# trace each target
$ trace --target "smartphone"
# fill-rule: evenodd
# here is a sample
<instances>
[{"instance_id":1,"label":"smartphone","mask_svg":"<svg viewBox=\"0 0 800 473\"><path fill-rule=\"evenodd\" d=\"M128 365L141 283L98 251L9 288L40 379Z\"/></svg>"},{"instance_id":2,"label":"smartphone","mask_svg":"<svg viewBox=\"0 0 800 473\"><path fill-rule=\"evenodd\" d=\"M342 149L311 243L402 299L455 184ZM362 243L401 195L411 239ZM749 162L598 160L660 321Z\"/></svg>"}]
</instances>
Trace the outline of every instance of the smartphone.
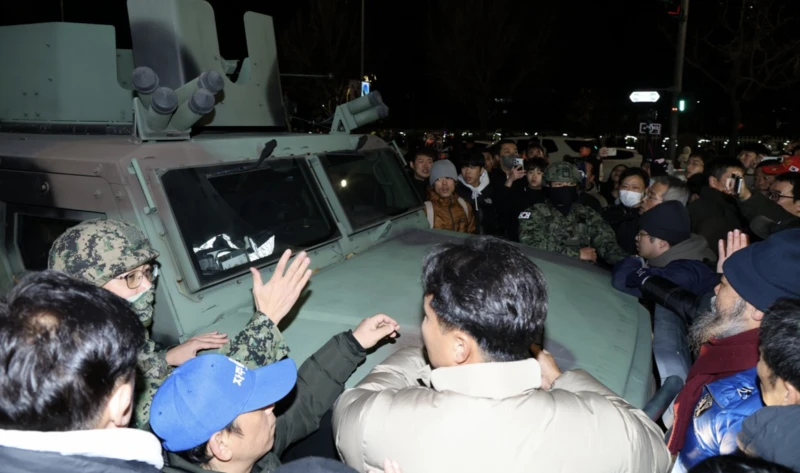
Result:
<instances>
[{"instance_id":1,"label":"smartphone","mask_svg":"<svg viewBox=\"0 0 800 473\"><path fill-rule=\"evenodd\" d=\"M744 180L741 176L735 175L735 176L727 180L727 186L729 190L733 191L735 195L739 195L741 191Z\"/></svg>"},{"instance_id":2,"label":"smartphone","mask_svg":"<svg viewBox=\"0 0 800 473\"><path fill-rule=\"evenodd\" d=\"M524 167L524 159L522 158L515 158L514 161L514 166L517 167Z\"/></svg>"}]
</instances>

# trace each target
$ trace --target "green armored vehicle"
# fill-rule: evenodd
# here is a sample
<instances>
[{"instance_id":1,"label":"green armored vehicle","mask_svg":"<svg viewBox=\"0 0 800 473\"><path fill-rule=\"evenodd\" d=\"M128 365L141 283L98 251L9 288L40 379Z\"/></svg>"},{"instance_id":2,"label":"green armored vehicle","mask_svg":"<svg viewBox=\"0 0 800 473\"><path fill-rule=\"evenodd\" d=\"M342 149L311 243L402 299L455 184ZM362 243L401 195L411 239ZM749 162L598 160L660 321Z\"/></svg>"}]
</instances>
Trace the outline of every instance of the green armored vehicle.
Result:
<instances>
[{"instance_id":1,"label":"green armored vehicle","mask_svg":"<svg viewBox=\"0 0 800 473\"><path fill-rule=\"evenodd\" d=\"M249 56L240 61L220 57L213 11L204 0L128 0L133 50L116 50L114 27L64 22L0 27L0 219L5 224L0 236L0 289L6 289L22 272L44 269L52 240L78 221L96 218L124 219L142 228L161 255L152 338L168 345L214 329L235 336L253 315L249 266L260 268L267 278L284 249L308 250L315 272L305 294L281 327L296 360L299 364L334 334L352 328L366 316L386 312L401 324L402 336L398 343L382 346L350 380L351 386L400 345L419 342L422 298L419 275L423 256L432 245L465 237L459 234L431 230L401 158L390 145L371 135L351 134L352 130L388 115L377 92L338 107L329 134L293 134L286 131L272 18L251 12L243 15ZM636 406L643 406L653 390L650 320L636 300L612 290L607 273L576 260L528 248L524 250L546 273L552 295L544 342L563 368L583 367Z\"/></svg>"}]
</instances>

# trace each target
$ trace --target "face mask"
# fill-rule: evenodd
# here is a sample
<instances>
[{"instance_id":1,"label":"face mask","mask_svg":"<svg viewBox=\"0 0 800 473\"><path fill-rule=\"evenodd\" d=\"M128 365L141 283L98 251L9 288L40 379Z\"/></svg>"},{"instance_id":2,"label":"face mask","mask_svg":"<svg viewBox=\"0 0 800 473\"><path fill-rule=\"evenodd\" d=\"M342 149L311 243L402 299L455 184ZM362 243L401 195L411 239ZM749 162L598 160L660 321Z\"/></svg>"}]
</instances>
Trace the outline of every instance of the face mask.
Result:
<instances>
[{"instance_id":1,"label":"face mask","mask_svg":"<svg viewBox=\"0 0 800 473\"><path fill-rule=\"evenodd\" d=\"M626 207L630 208L635 206L641 203L643 194L639 192L628 191L626 190L622 190L619 192L620 196L620 202Z\"/></svg>"},{"instance_id":2,"label":"face mask","mask_svg":"<svg viewBox=\"0 0 800 473\"><path fill-rule=\"evenodd\" d=\"M131 304L134 311L137 315L145 328L149 327L152 322L154 308L153 307L155 290L155 286L151 285L150 289L125 299Z\"/></svg>"},{"instance_id":3,"label":"face mask","mask_svg":"<svg viewBox=\"0 0 800 473\"><path fill-rule=\"evenodd\" d=\"M567 187L552 187L548 188L548 197L551 204L564 215L568 214L572 206L578 199L577 187L571 186Z\"/></svg>"}]
</instances>

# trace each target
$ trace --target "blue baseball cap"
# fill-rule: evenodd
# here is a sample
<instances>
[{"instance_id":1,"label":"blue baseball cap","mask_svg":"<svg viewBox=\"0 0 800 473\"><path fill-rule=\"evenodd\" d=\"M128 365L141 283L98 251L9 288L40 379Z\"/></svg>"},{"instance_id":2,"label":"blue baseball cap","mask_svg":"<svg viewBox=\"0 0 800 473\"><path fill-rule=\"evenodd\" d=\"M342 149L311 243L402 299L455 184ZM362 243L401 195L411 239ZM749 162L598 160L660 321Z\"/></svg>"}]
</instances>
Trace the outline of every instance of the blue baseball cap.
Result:
<instances>
[{"instance_id":1,"label":"blue baseball cap","mask_svg":"<svg viewBox=\"0 0 800 473\"><path fill-rule=\"evenodd\" d=\"M297 380L297 368L293 360L287 359L253 370L223 355L211 354L194 358L175 369L158 390L153 399L150 414L150 424L154 433L162 439L164 450L175 452L191 449L208 441L213 434L225 428L241 414L264 408L277 402L291 392Z\"/></svg>"}]
</instances>

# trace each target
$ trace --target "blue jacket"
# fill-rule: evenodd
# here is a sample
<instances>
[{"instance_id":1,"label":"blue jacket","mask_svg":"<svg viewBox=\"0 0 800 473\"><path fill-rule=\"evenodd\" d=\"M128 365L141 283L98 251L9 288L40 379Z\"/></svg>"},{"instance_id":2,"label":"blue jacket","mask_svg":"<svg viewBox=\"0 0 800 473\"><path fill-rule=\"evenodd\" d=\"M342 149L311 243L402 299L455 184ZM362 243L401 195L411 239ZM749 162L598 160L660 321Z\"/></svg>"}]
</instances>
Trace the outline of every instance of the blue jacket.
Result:
<instances>
[{"instance_id":1,"label":"blue jacket","mask_svg":"<svg viewBox=\"0 0 800 473\"><path fill-rule=\"evenodd\" d=\"M694 420L687 431L685 444L678 457L682 467L687 470L709 457L735 453L738 449L736 439L744 420L763 406L755 367L729 377L712 382L704 387L704 393L695 408Z\"/></svg>"}]
</instances>

